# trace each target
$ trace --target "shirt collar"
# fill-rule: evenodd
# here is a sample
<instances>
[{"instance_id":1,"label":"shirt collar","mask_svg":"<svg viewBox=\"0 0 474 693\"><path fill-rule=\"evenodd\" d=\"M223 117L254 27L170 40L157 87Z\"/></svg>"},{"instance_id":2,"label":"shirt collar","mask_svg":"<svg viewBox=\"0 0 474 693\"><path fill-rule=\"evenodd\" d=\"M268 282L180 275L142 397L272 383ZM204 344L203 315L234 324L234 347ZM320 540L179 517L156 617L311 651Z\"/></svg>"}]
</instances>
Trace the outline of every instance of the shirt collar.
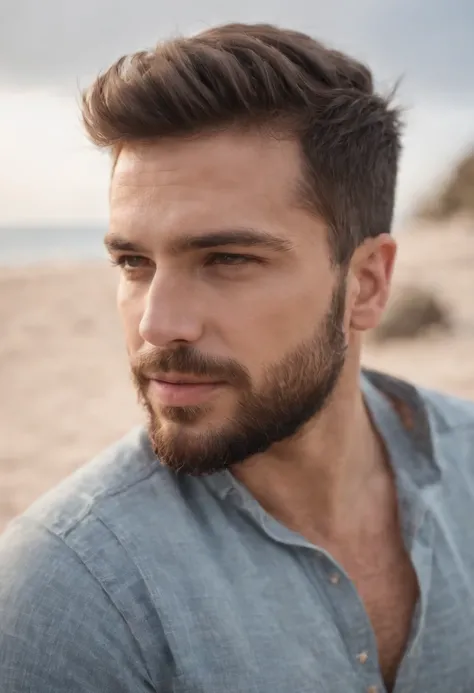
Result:
<instances>
[{"instance_id":1,"label":"shirt collar","mask_svg":"<svg viewBox=\"0 0 474 693\"><path fill-rule=\"evenodd\" d=\"M440 468L436 459L435 438L427 406L424 397L417 387L401 379L380 372L364 369L361 375L361 386L365 400L375 425L383 438L385 427L384 422L391 420L392 430L398 426L400 437L404 437L408 443L412 454L407 450L406 456L400 456L398 463L404 466L405 470L411 477L413 482L419 487L434 484L440 479Z\"/></svg>"}]
</instances>

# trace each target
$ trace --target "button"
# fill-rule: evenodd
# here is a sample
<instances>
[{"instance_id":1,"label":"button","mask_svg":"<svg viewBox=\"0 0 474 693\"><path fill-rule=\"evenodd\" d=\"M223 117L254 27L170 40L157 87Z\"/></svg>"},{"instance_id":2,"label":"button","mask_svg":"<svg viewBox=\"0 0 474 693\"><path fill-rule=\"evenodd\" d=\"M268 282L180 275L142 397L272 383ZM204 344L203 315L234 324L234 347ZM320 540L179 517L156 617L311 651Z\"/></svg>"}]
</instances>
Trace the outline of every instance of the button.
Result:
<instances>
[{"instance_id":1,"label":"button","mask_svg":"<svg viewBox=\"0 0 474 693\"><path fill-rule=\"evenodd\" d=\"M378 689L377 686L373 685L371 686L369 686L368 690L367 688L367 693L378 693Z\"/></svg>"},{"instance_id":2,"label":"button","mask_svg":"<svg viewBox=\"0 0 474 693\"><path fill-rule=\"evenodd\" d=\"M338 585L340 581L340 574L338 573L332 573L329 577L330 582L334 585Z\"/></svg>"},{"instance_id":3,"label":"button","mask_svg":"<svg viewBox=\"0 0 474 693\"><path fill-rule=\"evenodd\" d=\"M367 662L369 655L367 651L364 651L357 655L357 658L361 664L365 664Z\"/></svg>"}]
</instances>

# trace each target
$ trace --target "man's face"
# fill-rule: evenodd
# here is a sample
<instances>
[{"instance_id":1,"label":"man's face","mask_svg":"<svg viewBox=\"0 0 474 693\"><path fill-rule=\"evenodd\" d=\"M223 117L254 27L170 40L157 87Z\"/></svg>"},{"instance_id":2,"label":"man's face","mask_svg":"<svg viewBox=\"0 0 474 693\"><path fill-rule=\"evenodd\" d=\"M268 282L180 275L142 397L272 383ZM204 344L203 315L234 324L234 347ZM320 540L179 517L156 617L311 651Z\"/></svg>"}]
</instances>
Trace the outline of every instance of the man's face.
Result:
<instances>
[{"instance_id":1,"label":"man's face","mask_svg":"<svg viewBox=\"0 0 474 693\"><path fill-rule=\"evenodd\" d=\"M193 474L214 472L244 460L295 434L324 408L342 370L346 345L344 325L345 279L331 265L325 224L296 203L296 186L301 174L297 144L258 134L228 133L125 147L119 155L111 187L111 224L107 244L114 260L120 264L119 303L134 380L148 415L150 439L162 464Z\"/></svg>"}]
</instances>

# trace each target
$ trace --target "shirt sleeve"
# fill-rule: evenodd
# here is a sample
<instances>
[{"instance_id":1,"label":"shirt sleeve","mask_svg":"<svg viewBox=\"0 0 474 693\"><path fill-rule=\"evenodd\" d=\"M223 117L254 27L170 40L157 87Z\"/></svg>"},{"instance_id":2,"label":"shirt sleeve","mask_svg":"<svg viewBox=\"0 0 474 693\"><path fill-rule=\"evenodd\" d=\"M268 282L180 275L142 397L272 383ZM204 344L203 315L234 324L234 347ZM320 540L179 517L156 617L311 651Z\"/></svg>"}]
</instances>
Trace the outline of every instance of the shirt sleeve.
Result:
<instances>
[{"instance_id":1,"label":"shirt sleeve","mask_svg":"<svg viewBox=\"0 0 474 693\"><path fill-rule=\"evenodd\" d=\"M156 690L151 682L138 645L123 618L100 585L74 552L61 539L44 528L28 521L15 521L0 538L0 692L6 693L149 693Z\"/></svg>"}]
</instances>

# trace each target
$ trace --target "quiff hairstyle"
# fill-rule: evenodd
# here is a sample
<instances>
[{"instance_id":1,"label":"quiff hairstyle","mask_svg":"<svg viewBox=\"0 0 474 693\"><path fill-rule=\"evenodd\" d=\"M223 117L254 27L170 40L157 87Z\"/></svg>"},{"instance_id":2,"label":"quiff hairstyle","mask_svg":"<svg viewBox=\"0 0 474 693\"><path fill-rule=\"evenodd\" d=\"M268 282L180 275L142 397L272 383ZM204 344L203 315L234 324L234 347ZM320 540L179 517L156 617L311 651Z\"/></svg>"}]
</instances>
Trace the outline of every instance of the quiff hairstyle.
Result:
<instances>
[{"instance_id":1,"label":"quiff hairstyle","mask_svg":"<svg viewBox=\"0 0 474 693\"><path fill-rule=\"evenodd\" d=\"M302 172L299 188L300 200L309 209L322 216L327 223L333 259L336 264L345 265L357 247L367 238L391 231L401 135L400 111L391 105L392 95L384 97L375 93L372 74L366 66L340 52L330 49L306 34L269 25L226 24L189 37L181 37L160 43L152 51L141 51L120 58L82 94L82 117L88 136L97 146L110 150L115 163L123 144L172 137L182 137L231 128L266 128L271 132L292 138L300 145Z\"/></svg>"}]
</instances>

